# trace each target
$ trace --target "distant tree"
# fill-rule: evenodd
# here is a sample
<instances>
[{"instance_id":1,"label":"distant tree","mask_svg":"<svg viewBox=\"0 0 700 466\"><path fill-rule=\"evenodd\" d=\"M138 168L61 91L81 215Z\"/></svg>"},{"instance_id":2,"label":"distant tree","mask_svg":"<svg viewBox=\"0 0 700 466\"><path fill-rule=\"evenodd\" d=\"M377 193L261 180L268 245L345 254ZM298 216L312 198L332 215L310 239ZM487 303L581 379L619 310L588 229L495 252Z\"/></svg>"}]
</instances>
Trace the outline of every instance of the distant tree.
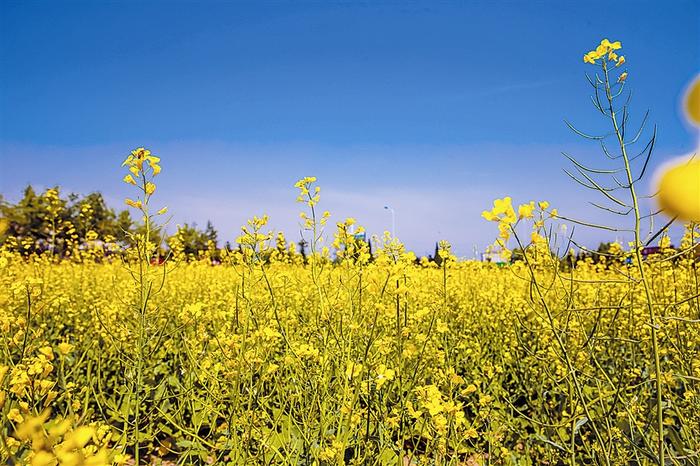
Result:
<instances>
[{"instance_id":1,"label":"distant tree","mask_svg":"<svg viewBox=\"0 0 700 466\"><path fill-rule=\"evenodd\" d=\"M299 252L302 257L303 261L306 262L307 258L306 249L308 242L302 238L297 244L298 244L299 248Z\"/></svg>"},{"instance_id":2,"label":"distant tree","mask_svg":"<svg viewBox=\"0 0 700 466\"><path fill-rule=\"evenodd\" d=\"M218 246L218 233L217 231L214 227L211 221L208 220L205 228L204 235L207 239L207 240L212 242L215 248L219 247Z\"/></svg>"},{"instance_id":3,"label":"distant tree","mask_svg":"<svg viewBox=\"0 0 700 466\"><path fill-rule=\"evenodd\" d=\"M119 212L116 219L116 227L114 235L117 241L124 244L128 243L130 241L129 237L129 233L133 230L134 223L128 210L125 209Z\"/></svg>"},{"instance_id":4,"label":"distant tree","mask_svg":"<svg viewBox=\"0 0 700 466\"><path fill-rule=\"evenodd\" d=\"M441 266L443 259L440 254L439 251L439 244L437 241L435 244L435 248L434 253L432 257L433 263L434 261L436 265Z\"/></svg>"},{"instance_id":5,"label":"distant tree","mask_svg":"<svg viewBox=\"0 0 700 466\"><path fill-rule=\"evenodd\" d=\"M595 252L591 252L589 253L595 263L599 263L605 257L609 254L612 246L612 242L601 242Z\"/></svg>"},{"instance_id":6,"label":"distant tree","mask_svg":"<svg viewBox=\"0 0 700 466\"><path fill-rule=\"evenodd\" d=\"M209 238L206 233L197 228L196 224L190 225L186 223L179 227L174 236L178 242L178 247L185 256L188 257L198 258L200 251L207 251Z\"/></svg>"},{"instance_id":7,"label":"distant tree","mask_svg":"<svg viewBox=\"0 0 700 466\"><path fill-rule=\"evenodd\" d=\"M566 270L570 270L574 269L577 259L577 257L572 248L567 253L562 260L562 265L565 271Z\"/></svg>"},{"instance_id":8,"label":"distant tree","mask_svg":"<svg viewBox=\"0 0 700 466\"><path fill-rule=\"evenodd\" d=\"M523 261L525 258L524 252L522 248L518 247L516 248L515 248L511 251L511 255L510 262L514 263L518 261Z\"/></svg>"},{"instance_id":9,"label":"distant tree","mask_svg":"<svg viewBox=\"0 0 700 466\"><path fill-rule=\"evenodd\" d=\"M27 186L23 192L23 196L17 204L11 204L5 201L0 206L3 217L7 220L8 224L7 229L3 238L11 236L18 238L31 235L36 238L45 233L44 222L44 216L42 213L41 197L37 195L32 186Z\"/></svg>"},{"instance_id":10,"label":"distant tree","mask_svg":"<svg viewBox=\"0 0 700 466\"><path fill-rule=\"evenodd\" d=\"M71 217L76 219L79 235L84 236L89 231L93 231L97 233L100 238L112 237L116 239L119 227L115 211L107 206L101 193L95 192L86 196L82 199L75 199L74 203L71 207Z\"/></svg>"},{"instance_id":11,"label":"distant tree","mask_svg":"<svg viewBox=\"0 0 700 466\"><path fill-rule=\"evenodd\" d=\"M70 210L66 208L68 201L60 197L58 188L49 188L39 196L31 186L27 186L23 193L23 197L15 205L5 202L1 205L2 215L6 220L7 225L2 238L3 242L13 239L14 243L21 246L20 250L26 253L50 249L56 253L63 253L66 248L66 239L73 239L75 232L70 214Z\"/></svg>"},{"instance_id":12,"label":"distant tree","mask_svg":"<svg viewBox=\"0 0 700 466\"><path fill-rule=\"evenodd\" d=\"M123 211L117 216L114 210L108 206L99 192L95 192L83 197L76 194L62 196L58 187L51 188L38 195L31 185L25 188L22 198L15 204L0 200L0 213L6 226L0 234L0 244L12 240L14 244L22 245L21 249L25 252L51 250L54 254L65 255L71 247L78 246L88 240L97 239L128 243L128 233L134 226L127 211Z\"/></svg>"}]
</instances>

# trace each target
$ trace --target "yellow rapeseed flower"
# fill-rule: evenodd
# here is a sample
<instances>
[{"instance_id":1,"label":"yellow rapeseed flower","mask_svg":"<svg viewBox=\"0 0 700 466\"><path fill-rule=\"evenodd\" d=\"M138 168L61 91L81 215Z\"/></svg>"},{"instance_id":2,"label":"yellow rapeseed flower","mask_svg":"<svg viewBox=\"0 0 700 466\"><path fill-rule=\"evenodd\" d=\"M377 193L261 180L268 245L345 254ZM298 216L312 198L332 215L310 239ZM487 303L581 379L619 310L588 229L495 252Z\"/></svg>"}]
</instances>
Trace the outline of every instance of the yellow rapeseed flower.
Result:
<instances>
[{"instance_id":1,"label":"yellow rapeseed flower","mask_svg":"<svg viewBox=\"0 0 700 466\"><path fill-rule=\"evenodd\" d=\"M607 60L612 61L616 61L618 56L614 51L622 48L620 41L611 42L607 39L603 39L594 51L592 50L585 54L583 58L584 63L595 64L598 59L605 59L607 54Z\"/></svg>"},{"instance_id":2,"label":"yellow rapeseed flower","mask_svg":"<svg viewBox=\"0 0 700 466\"><path fill-rule=\"evenodd\" d=\"M127 198L126 200L125 198L125 204L131 207L139 209L142 207L142 202L139 200L135 201L131 199Z\"/></svg>"},{"instance_id":3,"label":"yellow rapeseed flower","mask_svg":"<svg viewBox=\"0 0 700 466\"><path fill-rule=\"evenodd\" d=\"M64 355L68 354L72 351L74 346L72 344L65 342L63 342L58 344L58 348L60 353Z\"/></svg>"},{"instance_id":4,"label":"yellow rapeseed flower","mask_svg":"<svg viewBox=\"0 0 700 466\"><path fill-rule=\"evenodd\" d=\"M533 217L533 212L535 208L534 200L529 203L520 205L518 209L518 214L519 218L523 219L524 218L528 219Z\"/></svg>"},{"instance_id":5,"label":"yellow rapeseed flower","mask_svg":"<svg viewBox=\"0 0 700 466\"><path fill-rule=\"evenodd\" d=\"M39 352L43 355L49 360L53 360L54 356L52 348L48 346L39 349Z\"/></svg>"},{"instance_id":6,"label":"yellow rapeseed flower","mask_svg":"<svg viewBox=\"0 0 700 466\"><path fill-rule=\"evenodd\" d=\"M9 420L16 423L22 423L24 419L17 408L13 408L8 411L7 418Z\"/></svg>"}]
</instances>

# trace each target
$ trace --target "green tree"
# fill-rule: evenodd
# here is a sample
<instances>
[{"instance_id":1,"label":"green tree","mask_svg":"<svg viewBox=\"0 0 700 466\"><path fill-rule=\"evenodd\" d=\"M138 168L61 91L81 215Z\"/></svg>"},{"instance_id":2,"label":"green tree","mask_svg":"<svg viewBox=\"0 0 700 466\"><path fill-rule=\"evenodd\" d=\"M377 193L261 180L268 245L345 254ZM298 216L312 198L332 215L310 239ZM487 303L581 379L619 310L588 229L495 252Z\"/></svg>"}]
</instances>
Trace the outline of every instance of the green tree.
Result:
<instances>
[{"instance_id":1,"label":"green tree","mask_svg":"<svg viewBox=\"0 0 700 466\"><path fill-rule=\"evenodd\" d=\"M190 225L186 223L181 226L179 226L175 236L177 236L182 252L188 257L193 257L197 258L199 256L199 252L207 250L209 238L206 233L199 230L195 224Z\"/></svg>"}]
</instances>

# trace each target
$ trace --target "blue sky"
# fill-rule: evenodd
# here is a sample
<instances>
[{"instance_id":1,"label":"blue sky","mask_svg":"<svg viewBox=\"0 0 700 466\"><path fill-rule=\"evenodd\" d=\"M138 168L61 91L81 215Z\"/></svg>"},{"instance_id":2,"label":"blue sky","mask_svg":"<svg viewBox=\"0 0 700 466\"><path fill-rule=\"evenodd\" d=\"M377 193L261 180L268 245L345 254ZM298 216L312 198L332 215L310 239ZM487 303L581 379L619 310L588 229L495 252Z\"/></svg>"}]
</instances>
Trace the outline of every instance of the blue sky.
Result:
<instances>
[{"instance_id":1,"label":"blue sky","mask_svg":"<svg viewBox=\"0 0 700 466\"><path fill-rule=\"evenodd\" d=\"M130 149L144 145L163 158L163 171L155 201L169 206L176 223L213 221L223 239L233 239L248 216L270 213L272 226L298 238L298 221L293 184L301 176L316 175L322 187L322 203L337 220L353 215L373 233L390 228L385 203L395 207L398 236L418 253L430 252L438 238L451 240L459 254L468 255L492 241L496 230L479 216L495 197L511 195L518 202L544 198L569 215L597 219L600 215L586 203L593 196L574 186L561 170L568 165L559 152L567 151L591 163L603 157L596 148L567 130L564 118L591 132L605 127L590 103L582 55L604 37L622 41L628 63L634 123L647 108L660 129L654 165L697 148L698 136L683 121L678 104L684 88L700 68L700 1L646 2L490 2L168 2L36 2L0 2L0 193L14 201L28 182L40 187L58 184L70 191L85 193L100 189L115 207L130 194L118 166ZM596 243L601 234L581 231L583 242Z\"/></svg>"}]
</instances>

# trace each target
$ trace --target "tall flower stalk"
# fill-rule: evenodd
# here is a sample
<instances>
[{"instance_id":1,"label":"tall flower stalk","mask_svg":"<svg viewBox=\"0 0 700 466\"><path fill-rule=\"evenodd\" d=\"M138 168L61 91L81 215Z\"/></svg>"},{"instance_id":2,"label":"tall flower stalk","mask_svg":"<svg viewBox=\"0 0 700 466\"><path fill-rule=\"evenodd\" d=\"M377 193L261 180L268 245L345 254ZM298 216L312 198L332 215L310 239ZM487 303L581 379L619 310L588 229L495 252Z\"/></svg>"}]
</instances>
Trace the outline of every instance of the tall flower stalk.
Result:
<instances>
[{"instance_id":1,"label":"tall flower stalk","mask_svg":"<svg viewBox=\"0 0 700 466\"><path fill-rule=\"evenodd\" d=\"M144 148L137 148L127 157L121 166L127 166L129 173L122 178L125 183L132 185L139 191L136 199L126 198L125 202L128 206L138 211L142 218L143 226L142 231L132 234L132 240L136 254L135 261L128 260L126 265L133 280L136 292L134 308L136 317L130 332L134 341L133 352L126 357L133 365L133 374L129 378L127 402L129 414L133 416L133 421L129 420L129 415L124 417L123 444L133 443L135 464L140 464L140 444L142 437L142 425L141 416L143 397L146 392L144 379L145 367L152 354L153 342L163 337L163 328L158 330L157 317L151 315L149 304L154 295L162 289L165 278L165 269L161 272L154 267L160 260L159 253L159 245L154 239L155 234L159 228L150 209L151 199L156 190L154 179L161 172L160 159ZM155 216L164 215L168 210L164 206L156 212Z\"/></svg>"}]
</instances>

